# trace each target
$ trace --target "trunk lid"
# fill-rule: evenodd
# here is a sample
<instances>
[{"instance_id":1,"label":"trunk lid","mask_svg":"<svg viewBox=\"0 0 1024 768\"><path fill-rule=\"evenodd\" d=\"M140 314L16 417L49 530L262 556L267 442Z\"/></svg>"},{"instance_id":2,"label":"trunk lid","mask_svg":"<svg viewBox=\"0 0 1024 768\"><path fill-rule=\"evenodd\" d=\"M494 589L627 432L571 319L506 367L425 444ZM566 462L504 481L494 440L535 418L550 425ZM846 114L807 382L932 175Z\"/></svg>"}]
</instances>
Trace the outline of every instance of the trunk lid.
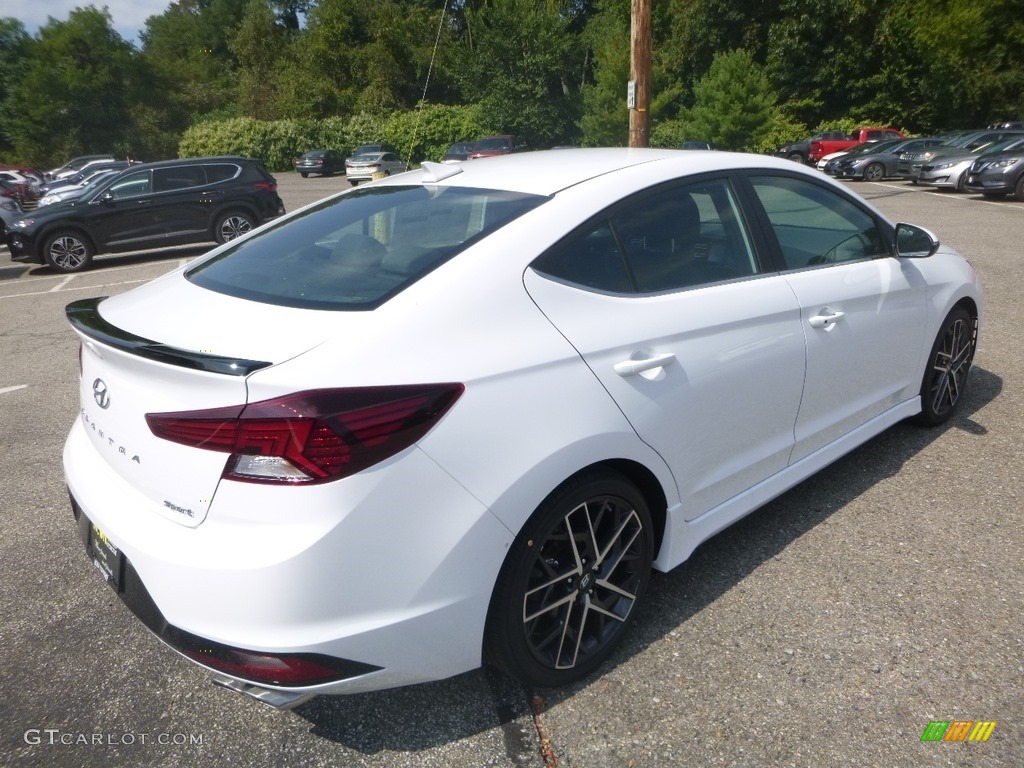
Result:
<instances>
[{"instance_id":1,"label":"trunk lid","mask_svg":"<svg viewBox=\"0 0 1024 768\"><path fill-rule=\"evenodd\" d=\"M70 304L66 313L81 341L80 418L97 453L119 474L153 501L153 509L180 524L195 528L205 519L229 454L194 448L155 437L146 421L146 414L197 410L246 404L248 374L294 357L318 345L329 331L324 312L273 307L226 296L195 287L177 274L110 299L90 299Z\"/></svg>"}]
</instances>

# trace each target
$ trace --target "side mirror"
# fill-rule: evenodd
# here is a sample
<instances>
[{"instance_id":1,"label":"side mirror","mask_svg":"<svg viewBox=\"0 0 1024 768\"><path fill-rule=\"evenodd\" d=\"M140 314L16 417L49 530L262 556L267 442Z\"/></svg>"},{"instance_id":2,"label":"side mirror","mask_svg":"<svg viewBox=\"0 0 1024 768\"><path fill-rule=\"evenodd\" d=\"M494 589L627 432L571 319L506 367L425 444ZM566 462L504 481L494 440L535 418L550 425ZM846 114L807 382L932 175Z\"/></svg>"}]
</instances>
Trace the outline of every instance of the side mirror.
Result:
<instances>
[{"instance_id":1,"label":"side mirror","mask_svg":"<svg viewBox=\"0 0 1024 768\"><path fill-rule=\"evenodd\" d=\"M931 256L938 250L940 243L936 236L927 230L912 224L900 223L896 225L896 252L898 258L926 258Z\"/></svg>"}]
</instances>

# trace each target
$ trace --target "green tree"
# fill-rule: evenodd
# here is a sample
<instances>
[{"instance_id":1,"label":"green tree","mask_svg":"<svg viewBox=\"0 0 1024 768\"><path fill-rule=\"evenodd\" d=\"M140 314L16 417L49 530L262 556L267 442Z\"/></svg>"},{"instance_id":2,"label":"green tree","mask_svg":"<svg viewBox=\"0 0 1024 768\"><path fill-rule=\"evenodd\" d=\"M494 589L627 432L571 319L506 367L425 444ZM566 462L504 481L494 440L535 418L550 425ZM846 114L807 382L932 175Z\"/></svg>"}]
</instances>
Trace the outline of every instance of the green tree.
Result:
<instances>
[{"instance_id":1,"label":"green tree","mask_svg":"<svg viewBox=\"0 0 1024 768\"><path fill-rule=\"evenodd\" d=\"M762 68L755 63L751 54L743 49L716 55L707 74L698 81L694 88L695 103L693 107L683 110L680 119L691 137L705 139L720 149L741 150L750 148L757 144L762 134L773 129L778 113L775 94Z\"/></svg>"},{"instance_id":2,"label":"green tree","mask_svg":"<svg viewBox=\"0 0 1024 768\"><path fill-rule=\"evenodd\" d=\"M239 65L235 102L243 114L263 120L278 118L280 114L277 101L278 73L277 65L286 44L286 34L283 27L278 26L274 14L266 0L250 0L236 32L229 42L229 48Z\"/></svg>"},{"instance_id":3,"label":"green tree","mask_svg":"<svg viewBox=\"0 0 1024 768\"><path fill-rule=\"evenodd\" d=\"M464 12L466 31L457 55L459 86L464 99L479 106L483 123L493 132L518 134L534 147L576 141L582 104L581 89L586 53L572 29L574 21L569 4L563 2L528 0L505 0Z\"/></svg>"},{"instance_id":4,"label":"green tree","mask_svg":"<svg viewBox=\"0 0 1024 768\"><path fill-rule=\"evenodd\" d=\"M901 13L922 62L921 73L923 94L915 93L916 98L930 98L934 109L933 126L938 127L974 127L999 119L1021 118L1024 114L1024 15L1020 0L901 0L897 8Z\"/></svg>"},{"instance_id":5,"label":"green tree","mask_svg":"<svg viewBox=\"0 0 1024 768\"><path fill-rule=\"evenodd\" d=\"M242 20L249 0L176 0L163 14L147 18L145 30L140 35L143 56L166 94L166 99L177 118L179 129L201 117L214 113L232 113L235 93L235 73L239 64L229 44Z\"/></svg>"},{"instance_id":6,"label":"green tree","mask_svg":"<svg viewBox=\"0 0 1024 768\"><path fill-rule=\"evenodd\" d=\"M21 22L12 18L0 18L0 126L4 126L0 133L0 154L8 159L19 159L10 155L13 148L12 121L8 111L16 111L18 105L8 99L11 87L21 76L21 72L26 64L28 47L32 42Z\"/></svg>"},{"instance_id":7,"label":"green tree","mask_svg":"<svg viewBox=\"0 0 1024 768\"><path fill-rule=\"evenodd\" d=\"M15 155L42 166L77 153L113 151L120 155L135 155L140 151L132 127L130 107L139 94L142 87L134 61L135 49L114 31L109 13L90 6L73 10L64 23L53 19L39 31L38 38L28 43L21 77L9 86L8 104L17 104L17 109L8 108L9 132Z\"/></svg>"}]
</instances>

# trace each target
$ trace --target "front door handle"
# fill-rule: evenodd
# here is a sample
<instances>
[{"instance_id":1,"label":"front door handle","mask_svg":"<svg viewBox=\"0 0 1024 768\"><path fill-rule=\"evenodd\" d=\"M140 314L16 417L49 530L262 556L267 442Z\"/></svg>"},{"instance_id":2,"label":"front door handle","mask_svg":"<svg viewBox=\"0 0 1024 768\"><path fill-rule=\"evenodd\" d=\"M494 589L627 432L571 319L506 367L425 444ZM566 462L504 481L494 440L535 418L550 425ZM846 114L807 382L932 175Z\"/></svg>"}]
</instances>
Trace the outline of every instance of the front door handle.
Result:
<instances>
[{"instance_id":1,"label":"front door handle","mask_svg":"<svg viewBox=\"0 0 1024 768\"><path fill-rule=\"evenodd\" d=\"M840 319L845 316L842 311L832 312L827 308L822 310L822 314L815 315L808 320L809 325L814 328L822 328L828 330Z\"/></svg>"},{"instance_id":2,"label":"front door handle","mask_svg":"<svg viewBox=\"0 0 1024 768\"><path fill-rule=\"evenodd\" d=\"M613 369L619 375L625 377L636 375L643 372L663 367L676 357L673 353L663 353L651 357L637 360L631 359L614 364Z\"/></svg>"}]
</instances>

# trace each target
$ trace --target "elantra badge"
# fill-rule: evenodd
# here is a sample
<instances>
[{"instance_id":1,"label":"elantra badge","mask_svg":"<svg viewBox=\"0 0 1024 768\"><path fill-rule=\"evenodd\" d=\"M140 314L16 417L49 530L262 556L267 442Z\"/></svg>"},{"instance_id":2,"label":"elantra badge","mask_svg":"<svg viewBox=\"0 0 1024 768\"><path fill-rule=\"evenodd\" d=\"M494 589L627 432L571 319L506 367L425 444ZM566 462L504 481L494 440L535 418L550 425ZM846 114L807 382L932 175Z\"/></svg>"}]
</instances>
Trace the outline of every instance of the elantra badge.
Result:
<instances>
[{"instance_id":1,"label":"elantra badge","mask_svg":"<svg viewBox=\"0 0 1024 768\"><path fill-rule=\"evenodd\" d=\"M94 400L101 409L107 409L110 404L110 397L107 385L101 378L96 378L92 387Z\"/></svg>"}]
</instances>

